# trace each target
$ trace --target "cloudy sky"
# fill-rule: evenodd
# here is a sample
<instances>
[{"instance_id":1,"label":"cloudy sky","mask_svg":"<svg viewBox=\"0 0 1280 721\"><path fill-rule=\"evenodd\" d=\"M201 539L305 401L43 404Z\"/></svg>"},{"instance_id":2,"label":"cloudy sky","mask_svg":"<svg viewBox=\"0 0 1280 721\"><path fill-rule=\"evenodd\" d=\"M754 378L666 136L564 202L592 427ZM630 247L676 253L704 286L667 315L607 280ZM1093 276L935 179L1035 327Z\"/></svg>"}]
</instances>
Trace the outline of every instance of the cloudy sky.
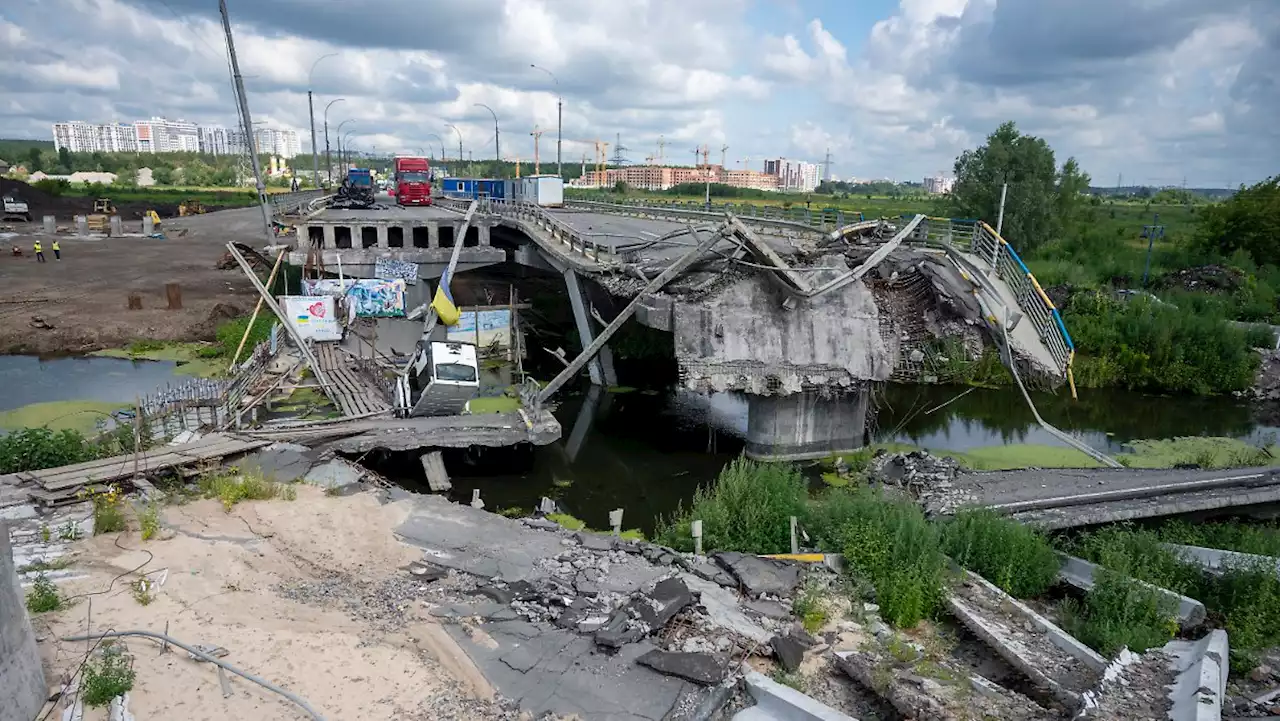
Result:
<instances>
[{"instance_id":1,"label":"cloudy sky","mask_svg":"<svg viewBox=\"0 0 1280 721\"><path fill-rule=\"evenodd\" d=\"M494 155L492 108L502 128L502 155L532 160L534 126L549 130L540 143L541 156L554 159L557 91L564 97L565 162L594 153L588 140L621 138L633 162L656 154L662 136L668 163L692 163L694 146L707 144L716 163L724 145L729 166L760 168L763 158L780 156L821 161L829 147L836 176L913 179L951 169L955 156L1008 119L1049 140L1061 157L1076 155L1097 184L1138 183L1218 187L1261 179L1280 170L1280 0L392 0L227 0L254 119L309 134L306 90L316 93L317 119L331 99L330 127L346 119L357 148L407 152L426 146L456 157L460 129L465 150L478 158ZM229 125L236 122L217 0L4 0L0 5L0 137L51 138L50 123L61 120L127 121L156 115Z\"/></svg>"}]
</instances>

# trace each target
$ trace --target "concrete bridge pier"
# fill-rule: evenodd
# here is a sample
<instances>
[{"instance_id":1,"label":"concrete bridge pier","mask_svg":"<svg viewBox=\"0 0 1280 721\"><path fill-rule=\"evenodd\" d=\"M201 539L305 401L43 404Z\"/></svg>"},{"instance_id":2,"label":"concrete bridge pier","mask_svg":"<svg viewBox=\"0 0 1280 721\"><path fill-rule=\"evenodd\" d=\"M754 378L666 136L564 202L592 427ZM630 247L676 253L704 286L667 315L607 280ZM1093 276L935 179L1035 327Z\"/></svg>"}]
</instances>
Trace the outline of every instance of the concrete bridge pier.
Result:
<instances>
[{"instance_id":1,"label":"concrete bridge pier","mask_svg":"<svg viewBox=\"0 0 1280 721\"><path fill-rule=\"evenodd\" d=\"M865 446L870 389L865 386L851 392L825 396L813 391L774 396L748 395L748 408L746 456L763 461L808 460L850 453Z\"/></svg>"},{"instance_id":2,"label":"concrete bridge pier","mask_svg":"<svg viewBox=\"0 0 1280 721\"><path fill-rule=\"evenodd\" d=\"M572 268L566 268L563 273L581 344L584 349L595 340L595 333L592 324L592 319L588 311L589 301L578 275ZM617 386L617 380L610 348L606 344L588 363L589 376L594 385Z\"/></svg>"}]
</instances>

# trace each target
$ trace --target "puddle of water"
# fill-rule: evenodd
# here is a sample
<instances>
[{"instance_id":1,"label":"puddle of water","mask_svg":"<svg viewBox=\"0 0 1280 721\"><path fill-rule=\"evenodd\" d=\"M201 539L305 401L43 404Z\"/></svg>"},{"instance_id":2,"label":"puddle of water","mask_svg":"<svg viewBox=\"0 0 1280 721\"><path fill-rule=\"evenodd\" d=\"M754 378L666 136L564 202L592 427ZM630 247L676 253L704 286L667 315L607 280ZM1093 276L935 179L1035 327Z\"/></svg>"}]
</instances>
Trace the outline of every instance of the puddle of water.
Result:
<instances>
[{"instance_id":1,"label":"puddle of water","mask_svg":"<svg viewBox=\"0 0 1280 721\"><path fill-rule=\"evenodd\" d=\"M140 396L148 394L175 378L176 363L157 361L137 361L125 359L93 357L69 357L44 359L34 356L0 356L0 404L0 412L35 403L78 400L130 403Z\"/></svg>"}]
</instances>

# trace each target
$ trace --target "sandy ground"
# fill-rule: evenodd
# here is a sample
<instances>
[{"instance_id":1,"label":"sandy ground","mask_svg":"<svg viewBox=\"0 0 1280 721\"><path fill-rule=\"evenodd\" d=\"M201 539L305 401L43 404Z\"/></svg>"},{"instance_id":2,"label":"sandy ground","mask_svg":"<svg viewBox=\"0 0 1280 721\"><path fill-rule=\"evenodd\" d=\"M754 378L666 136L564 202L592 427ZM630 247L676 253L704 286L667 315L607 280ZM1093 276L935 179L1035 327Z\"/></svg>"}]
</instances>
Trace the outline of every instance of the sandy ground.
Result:
<instances>
[{"instance_id":1,"label":"sandy ground","mask_svg":"<svg viewBox=\"0 0 1280 721\"><path fill-rule=\"evenodd\" d=\"M281 587L339 588L360 593L391 580L404 584L418 584L401 568L422 553L397 541L390 531L407 513L408 500L382 506L369 492L346 498L328 498L315 488L299 488L299 499L239 503L229 514L214 500L165 508L163 538L142 542L136 532L98 536L78 542L76 566L90 576L62 584L66 595L104 591L114 578L151 559L142 570L156 580L167 570L167 578L150 605L140 605L129 588L127 574L108 592L76 600L69 610L34 617L35 626L51 687L79 665L86 644L59 641L60 637L84 633L89 615L94 629L165 631L182 642L224 646L230 653L224 660L304 697L325 719L495 719L516 717L493 701L493 689L416 600L393 600L394 608L380 609L372 596L345 608L337 591L334 604L301 603L282 596ZM157 642L133 637L126 642L138 675L128 708L140 719L255 720L308 718L300 708L259 686L230 674L232 695L224 699L214 667L193 661L182 650L161 653ZM107 718L100 708L87 714L87 721Z\"/></svg>"},{"instance_id":2,"label":"sandy ground","mask_svg":"<svg viewBox=\"0 0 1280 721\"><path fill-rule=\"evenodd\" d=\"M265 245L260 208L247 208L163 221L164 240L138 237L83 239L65 233L59 235L63 259L54 261L49 237L42 235L40 223L5 224L13 229L0 233L0 281L6 289L0 296L0 353L71 353L123 346L136 339L169 340L211 340L214 324L208 322L216 304L228 304L247 314L258 296L242 271L216 269L228 241L242 241L256 248ZM168 311L164 284L179 283L182 293L182 310ZM48 263L38 264L31 249L37 237L43 242ZM127 311L127 297L131 293L141 294L143 310ZM126 223L125 232L140 233L140 220ZM15 244L23 250L23 257L11 256L10 246ZM34 315L53 328L39 328L31 322ZM70 225L71 218L59 218L59 225Z\"/></svg>"}]
</instances>

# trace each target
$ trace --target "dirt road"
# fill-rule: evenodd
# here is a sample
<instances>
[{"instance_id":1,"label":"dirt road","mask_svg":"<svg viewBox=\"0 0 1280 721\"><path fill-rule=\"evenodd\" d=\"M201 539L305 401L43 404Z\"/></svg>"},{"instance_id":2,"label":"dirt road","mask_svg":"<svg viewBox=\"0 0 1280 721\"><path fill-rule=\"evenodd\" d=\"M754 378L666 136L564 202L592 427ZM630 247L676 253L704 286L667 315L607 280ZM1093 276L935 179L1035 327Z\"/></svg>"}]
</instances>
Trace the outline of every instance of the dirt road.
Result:
<instances>
[{"instance_id":1,"label":"dirt road","mask_svg":"<svg viewBox=\"0 0 1280 721\"><path fill-rule=\"evenodd\" d=\"M496 702L493 690L452 640L427 614L418 596L422 585L401 568L422 552L397 541L391 530L408 513L408 501L383 505L370 493L344 498L326 497L320 489L299 486L297 499L241 503L228 513L213 499L165 508L161 538L141 542L137 532L98 536L75 543L75 569L89 576L61 584L64 594L88 594L66 610L40 615L34 621L49 680L74 671L85 654L85 644L60 641L62 637L84 633L87 619L94 629L165 631L182 642L225 647L227 662L298 694L327 719L490 720L515 718L516 713ZM158 643L142 638L125 639L137 673L129 708L138 718L203 720L240 719L293 721L307 716L282 697L241 678L230 676L230 696L224 695L215 669L176 650L161 654ZM140 573L160 584L149 604L141 605L129 585Z\"/></svg>"},{"instance_id":2,"label":"dirt road","mask_svg":"<svg viewBox=\"0 0 1280 721\"><path fill-rule=\"evenodd\" d=\"M62 260L54 260L49 237L41 234L39 224L13 224L13 230L0 233L0 333L0 353L77 353L122 346L139 339L170 341L211 340L217 320L251 310L258 295L240 270L220 270L215 267L225 251L225 242L236 240L260 248L264 243L260 208L247 208L163 221L164 240L138 237L83 239L61 233ZM182 293L182 310L167 310L165 283L178 283ZM43 242L47 263L38 263L31 249L34 240ZM127 298L132 292L142 296L142 310L127 310ZM23 249L21 258L11 255L11 244ZM125 231L139 232L138 223L131 223Z\"/></svg>"}]
</instances>

